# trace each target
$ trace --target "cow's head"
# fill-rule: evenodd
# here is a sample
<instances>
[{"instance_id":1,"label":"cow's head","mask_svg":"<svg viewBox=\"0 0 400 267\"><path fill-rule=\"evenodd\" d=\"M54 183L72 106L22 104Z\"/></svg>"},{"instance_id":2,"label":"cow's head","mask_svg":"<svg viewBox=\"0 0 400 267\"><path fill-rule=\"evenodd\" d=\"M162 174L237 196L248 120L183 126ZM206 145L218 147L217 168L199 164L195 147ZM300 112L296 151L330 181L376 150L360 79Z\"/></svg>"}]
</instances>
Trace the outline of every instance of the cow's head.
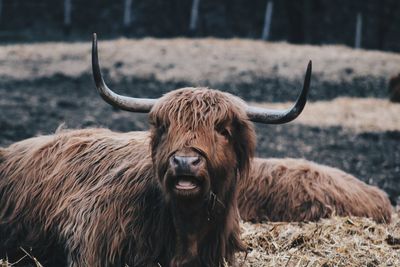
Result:
<instances>
[{"instance_id":1,"label":"cow's head","mask_svg":"<svg viewBox=\"0 0 400 267\"><path fill-rule=\"evenodd\" d=\"M296 118L301 112L306 102L311 73L311 61L308 67L303 89L294 106L290 109L281 111L259 108L250 106L235 96L215 90L204 88L185 88L173 91L158 99L143 99L120 96L111 91L104 82L101 74L98 60L96 35L93 38L92 62L94 78L97 88L101 95L108 103L125 110L135 112L150 112L152 157L158 180L168 200L172 199L190 205L202 204L211 199L215 202L225 203L234 196L237 179L247 174L249 167L249 163L255 148L255 134L251 121L272 124L279 124L288 122Z\"/></svg>"},{"instance_id":2,"label":"cow's head","mask_svg":"<svg viewBox=\"0 0 400 267\"><path fill-rule=\"evenodd\" d=\"M171 92L160 98L150 111L152 157L155 165L160 183L169 197L183 199L187 202L200 204L211 196L222 198L223 203L230 196L226 193L233 193L237 177L247 173L249 166L249 161L253 154L255 146L255 134L252 124L248 119L245 110L245 103L232 95L218 91L204 88L184 88Z\"/></svg>"}]
</instances>

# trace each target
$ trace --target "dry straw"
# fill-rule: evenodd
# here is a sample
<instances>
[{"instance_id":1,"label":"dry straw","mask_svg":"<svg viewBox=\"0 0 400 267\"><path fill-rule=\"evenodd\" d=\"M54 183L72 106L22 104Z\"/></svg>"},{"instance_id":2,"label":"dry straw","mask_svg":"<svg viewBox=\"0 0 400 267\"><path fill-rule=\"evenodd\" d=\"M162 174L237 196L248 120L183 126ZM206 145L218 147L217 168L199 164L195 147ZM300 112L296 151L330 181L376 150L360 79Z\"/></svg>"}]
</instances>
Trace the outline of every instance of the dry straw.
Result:
<instances>
[{"instance_id":1,"label":"dry straw","mask_svg":"<svg viewBox=\"0 0 400 267\"><path fill-rule=\"evenodd\" d=\"M264 266L284 266L291 267L304 266L311 267L322 266L326 267L331 266L366 266L370 267L377 266L400 266L400 222L399 213L393 215L393 221L390 225L378 224L369 219L363 218L336 217L322 220L317 223L269 223L259 224L243 223L243 231L242 238L249 247L249 251L245 259L245 255L239 255L241 266L259 267Z\"/></svg>"},{"instance_id":2,"label":"dry straw","mask_svg":"<svg viewBox=\"0 0 400 267\"><path fill-rule=\"evenodd\" d=\"M369 219L364 218L336 217L318 222L302 223L270 223L254 224L246 222L242 224L242 238L249 248L247 256L243 253L238 255L239 266L248 267L280 266L285 267L331 267L335 266L352 267L365 266L369 267L384 266L400 267L400 211L393 215L393 221L390 225L376 223ZM26 257L32 258L32 266L43 267L31 254L26 252ZM13 266L4 260L0 260L0 267L10 267Z\"/></svg>"}]
</instances>

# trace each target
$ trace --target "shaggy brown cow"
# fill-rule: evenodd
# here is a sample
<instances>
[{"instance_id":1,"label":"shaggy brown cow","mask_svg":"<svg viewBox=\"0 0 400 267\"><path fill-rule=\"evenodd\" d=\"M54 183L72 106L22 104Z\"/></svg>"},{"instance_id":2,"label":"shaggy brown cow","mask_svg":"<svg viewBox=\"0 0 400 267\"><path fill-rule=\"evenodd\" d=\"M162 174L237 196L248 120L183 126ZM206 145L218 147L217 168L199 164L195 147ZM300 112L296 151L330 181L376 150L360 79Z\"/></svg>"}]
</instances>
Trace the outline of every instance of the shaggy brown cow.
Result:
<instances>
[{"instance_id":1,"label":"shaggy brown cow","mask_svg":"<svg viewBox=\"0 0 400 267\"><path fill-rule=\"evenodd\" d=\"M334 215L369 217L380 223L389 223L391 219L392 207L386 194L375 186L370 186L351 175L337 169L301 159L263 159L257 158L252 161L250 173L247 179L240 182L239 188L240 192L238 201L241 218L245 220L256 221L268 220L273 221L314 221Z\"/></svg>"},{"instance_id":2,"label":"shaggy brown cow","mask_svg":"<svg viewBox=\"0 0 400 267\"><path fill-rule=\"evenodd\" d=\"M400 104L400 73L396 76L394 76L390 79L389 84L389 93L390 101L395 102L399 102Z\"/></svg>"},{"instance_id":3,"label":"shaggy brown cow","mask_svg":"<svg viewBox=\"0 0 400 267\"><path fill-rule=\"evenodd\" d=\"M291 121L300 114L305 104L311 75L311 61L308 68L302 93L293 108L285 111L267 110L248 106L241 100L229 94L205 88L187 88L170 92L158 100L123 97L112 92L103 81L97 57L97 43L94 37L92 59L94 78L98 89L105 100L123 109L138 112L150 112L149 119L151 126L150 133L116 133L102 129L62 131L54 135L38 137L19 142L0 151L0 253L19 246L33 247L37 256L48 246L66 254L66 265L73 267L92 266L179 266L221 266L226 262L234 264L234 252L245 250L239 238L239 219L237 199L237 183L248 175L255 146L255 133L251 121L276 124Z\"/></svg>"}]
</instances>

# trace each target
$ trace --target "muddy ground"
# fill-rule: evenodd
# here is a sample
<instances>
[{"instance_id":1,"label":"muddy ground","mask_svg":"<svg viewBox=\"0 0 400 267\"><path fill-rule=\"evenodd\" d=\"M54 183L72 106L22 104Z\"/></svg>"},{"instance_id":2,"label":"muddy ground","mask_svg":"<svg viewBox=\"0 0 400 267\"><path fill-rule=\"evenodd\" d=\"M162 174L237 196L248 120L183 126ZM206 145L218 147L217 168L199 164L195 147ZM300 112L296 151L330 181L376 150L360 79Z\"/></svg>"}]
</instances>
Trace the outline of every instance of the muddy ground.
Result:
<instances>
[{"instance_id":1,"label":"muddy ground","mask_svg":"<svg viewBox=\"0 0 400 267\"><path fill-rule=\"evenodd\" d=\"M95 91L89 71L89 55L79 59L88 64L82 70L71 75L69 70L64 73L60 70L43 74L32 57L32 51L40 50L40 45L33 47L6 47L15 53L11 60L8 54L0 54L0 61L7 66L0 67L0 114L0 145L5 146L13 142L40 134L53 133L62 122L69 128L96 127L106 127L120 131L143 130L147 129L146 114L132 114L114 109L102 101ZM369 183L377 185L389 194L394 205L399 199L400 191L400 131L369 131L356 132L343 126L321 127L294 123L285 125L256 125L258 137L257 155L264 157L300 157L340 168ZM171 66L165 69L144 63L148 69L143 77L131 77L122 70L130 67L122 58L111 64L106 62L105 72L111 87L124 94L147 97L157 97L163 93L182 86L204 85L230 92L240 96L246 100L261 102L277 102L294 100L302 82L301 72L305 71L306 61L302 61L303 69L294 71L295 75L292 79L288 71L283 72L275 71L272 62L271 75L253 73L244 69L239 72L247 77L240 79L229 79L230 75L223 79L212 78L219 76L213 72L207 80L207 72L193 79L183 79L179 71L175 80L169 69L179 66L181 57L177 56ZM328 77L326 70L322 71L318 69L324 60L321 55L317 59L319 64L314 66L315 72L312 83L311 101L330 100L340 96L387 98L387 71L376 71L377 67L376 58L382 58L381 65L395 66L400 57L394 54L377 53L372 56L376 66L371 64L371 75L368 70L359 71L358 63L347 62L342 69L334 67L335 77ZM50 69L53 64L68 64L77 49L64 49L62 57L49 57L40 63ZM197 64L202 63L198 55L209 53L210 47L204 45L206 40L195 47ZM12 74L12 68L7 65L11 61L17 66L21 64L21 76L18 75L19 67ZM185 47L190 47L197 44L185 41L179 49L185 52ZM168 55L175 48L162 41ZM223 63L212 62L212 66L219 63L224 71L229 74L229 68ZM315 49L307 45L304 49L307 53ZM335 63L331 54L327 65ZM112 76L114 69L123 69L116 75ZM127 41L117 42L118 47L123 46ZM229 41L224 41L223 47L229 47ZM395 55L395 62L390 61L391 55ZM52 50L47 43L45 50ZM107 45L111 47L113 43L108 41ZM236 61L245 60L239 56ZM355 55L364 55L358 51ZM300 65L297 58L296 67ZM191 68L185 65L182 69ZM162 73L168 74L166 79ZM82 52L89 51L86 47ZM108 57L103 56L105 62Z\"/></svg>"}]
</instances>

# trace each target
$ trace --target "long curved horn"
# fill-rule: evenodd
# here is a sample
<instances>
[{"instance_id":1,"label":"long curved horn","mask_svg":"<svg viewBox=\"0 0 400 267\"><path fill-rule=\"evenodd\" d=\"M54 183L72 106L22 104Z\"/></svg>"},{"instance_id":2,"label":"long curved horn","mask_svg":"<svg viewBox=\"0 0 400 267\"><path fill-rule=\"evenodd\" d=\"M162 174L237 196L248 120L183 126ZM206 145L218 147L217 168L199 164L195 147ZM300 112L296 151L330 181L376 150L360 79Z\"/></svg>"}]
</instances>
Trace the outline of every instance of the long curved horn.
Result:
<instances>
[{"instance_id":1,"label":"long curved horn","mask_svg":"<svg viewBox=\"0 0 400 267\"><path fill-rule=\"evenodd\" d=\"M128 97L119 95L110 90L104 81L100 69L98 56L97 43L97 37L96 33L93 34L92 49L92 69L94 81L97 89L103 99L108 103L123 110L134 112L138 112L145 113L149 112L155 103L156 103L157 99L139 98Z\"/></svg>"},{"instance_id":2,"label":"long curved horn","mask_svg":"<svg viewBox=\"0 0 400 267\"><path fill-rule=\"evenodd\" d=\"M309 92L310 81L312 69L312 63L313 62L309 61L302 90L295 103L292 108L285 110L274 110L256 107L252 106L248 106L247 110L247 114L250 120L256 122L268 124L281 124L289 122L293 120L298 117L304 108L307 100L308 90Z\"/></svg>"}]
</instances>

